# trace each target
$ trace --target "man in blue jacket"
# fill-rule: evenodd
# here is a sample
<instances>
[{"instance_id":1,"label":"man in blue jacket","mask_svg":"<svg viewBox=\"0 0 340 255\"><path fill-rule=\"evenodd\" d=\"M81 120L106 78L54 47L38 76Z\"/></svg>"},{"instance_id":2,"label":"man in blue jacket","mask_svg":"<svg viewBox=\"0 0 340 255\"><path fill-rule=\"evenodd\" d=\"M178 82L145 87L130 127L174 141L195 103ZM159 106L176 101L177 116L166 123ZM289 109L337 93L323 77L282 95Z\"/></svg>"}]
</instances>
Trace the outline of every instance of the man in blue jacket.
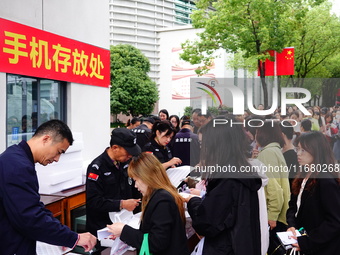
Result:
<instances>
[{"instance_id":1,"label":"man in blue jacket","mask_svg":"<svg viewBox=\"0 0 340 255\"><path fill-rule=\"evenodd\" d=\"M181 165L186 165L195 166L199 163L200 153L200 145L198 135L192 132L193 127L193 123L188 117L184 116L181 119L181 128L179 132L175 135L173 147L172 151L174 157L179 157L182 161Z\"/></svg>"},{"instance_id":2,"label":"man in blue jacket","mask_svg":"<svg viewBox=\"0 0 340 255\"><path fill-rule=\"evenodd\" d=\"M72 231L66 226L62 225L40 201L39 188L37 176L35 168L35 163L39 163L45 166L55 161L59 160L61 154L64 153L73 142L73 136L68 126L64 123L58 120L52 120L42 124L36 131L32 138L28 141L22 141L17 145L13 145L0 155L0 229L1 255L29 255L36 254L36 240L56 245L73 248L76 245L83 246L86 251L90 251L96 243L96 238L89 233L78 234Z\"/></svg>"}]
</instances>

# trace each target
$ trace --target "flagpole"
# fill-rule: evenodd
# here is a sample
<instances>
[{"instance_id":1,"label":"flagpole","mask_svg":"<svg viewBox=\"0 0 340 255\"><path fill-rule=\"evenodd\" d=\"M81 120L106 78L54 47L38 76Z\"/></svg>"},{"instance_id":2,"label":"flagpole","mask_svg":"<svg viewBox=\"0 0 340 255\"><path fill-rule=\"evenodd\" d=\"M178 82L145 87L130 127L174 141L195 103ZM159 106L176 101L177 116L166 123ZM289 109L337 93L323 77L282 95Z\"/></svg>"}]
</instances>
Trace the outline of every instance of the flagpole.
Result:
<instances>
[{"instance_id":1,"label":"flagpole","mask_svg":"<svg viewBox=\"0 0 340 255\"><path fill-rule=\"evenodd\" d=\"M277 88L278 83L277 68L277 51L274 51L274 90L275 88L277 91L278 86Z\"/></svg>"}]
</instances>

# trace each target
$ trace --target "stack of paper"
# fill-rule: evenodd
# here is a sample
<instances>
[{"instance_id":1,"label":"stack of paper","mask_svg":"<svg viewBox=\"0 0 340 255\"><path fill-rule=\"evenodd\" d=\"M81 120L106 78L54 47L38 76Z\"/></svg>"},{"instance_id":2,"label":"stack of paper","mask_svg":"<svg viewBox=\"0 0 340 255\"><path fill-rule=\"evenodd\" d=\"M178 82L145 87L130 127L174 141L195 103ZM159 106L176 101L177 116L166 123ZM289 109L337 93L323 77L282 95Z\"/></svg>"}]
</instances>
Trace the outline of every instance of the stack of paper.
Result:
<instances>
[{"instance_id":1,"label":"stack of paper","mask_svg":"<svg viewBox=\"0 0 340 255\"><path fill-rule=\"evenodd\" d=\"M175 168L170 168L166 171L169 178L173 186L174 186L177 188L181 183L190 173L192 167L188 166L183 166Z\"/></svg>"},{"instance_id":2,"label":"stack of paper","mask_svg":"<svg viewBox=\"0 0 340 255\"><path fill-rule=\"evenodd\" d=\"M66 250L62 250L64 249L60 246L53 245L38 241L37 240L36 249L36 254L39 255L60 255L65 254L73 249L70 248L66 248Z\"/></svg>"}]
</instances>

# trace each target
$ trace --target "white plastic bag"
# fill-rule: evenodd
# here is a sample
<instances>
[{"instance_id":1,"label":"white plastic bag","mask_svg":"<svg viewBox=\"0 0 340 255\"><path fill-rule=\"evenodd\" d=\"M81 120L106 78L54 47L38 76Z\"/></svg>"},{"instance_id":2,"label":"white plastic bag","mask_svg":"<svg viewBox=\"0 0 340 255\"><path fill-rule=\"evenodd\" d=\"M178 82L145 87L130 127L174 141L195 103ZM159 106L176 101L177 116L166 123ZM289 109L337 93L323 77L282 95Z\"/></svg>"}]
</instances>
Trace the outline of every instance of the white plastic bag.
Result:
<instances>
[{"instance_id":1,"label":"white plastic bag","mask_svg":"<svg viewBox=\"0 0 340 255\"><path fill-rule=\"evenodd\" d=\"M125 243L124 242L119 239L121 238L116 238L113 243L111 250L110 255L120 255L124 254L128 249L129 251L130 246Z\"/></svg>"},{"instance_id":2,"label":"white plastic bag","mask_svg":"<svg viewBox=\"0 0 340 255\"><path fill-rule=\"evenodd\" d=\"M292 248L289 254L290 255L300 255L300 252L295 249L297 248Z\"/></svg>"},{"instance_id":3,"label":"white plastic bag","mask_svg":"<svg viewBox=\"0 0 340 255\"><path fill-rule=\"evenodd\" d=\"M190 254L193 255L202 255L204 243L205 237L203 237L198 243L195 247L192 253Z\"/></svg>"}]
</instances>

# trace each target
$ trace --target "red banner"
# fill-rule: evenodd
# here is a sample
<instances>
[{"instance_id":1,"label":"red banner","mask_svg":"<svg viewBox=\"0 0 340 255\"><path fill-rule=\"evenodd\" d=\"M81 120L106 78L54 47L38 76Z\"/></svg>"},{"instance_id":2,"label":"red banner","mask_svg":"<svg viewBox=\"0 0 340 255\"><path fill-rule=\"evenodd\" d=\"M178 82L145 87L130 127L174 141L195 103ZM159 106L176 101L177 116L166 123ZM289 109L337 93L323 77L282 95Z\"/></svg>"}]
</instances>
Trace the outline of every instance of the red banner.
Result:
<instances>
[{"instance_id":1,"label":"red banner","mask_svg":"<svg viewBox=\"0 0 340 255\"><path fill-rule=\"evenodd\" d=\"M109 87L110 83L110 51L102 48L97 47L54 34L31 27L0 18L0 72L10 73L64 81L105 87Z\"/></svg>"},{"instance_id":2,"label":"red banner","mask_svg":"<svg viewBox=\"0 0 340 255\"><path fill-rule=\"evenodd\" d=\"M276 59L277 71L276 75L294 75L294 50L293 46L288 48L284 48L282 52L280 53L276 52ZM265 76L274 76L274 68L275 62L268 59L266 59L265 64ZM275 58L275 51L271 50L270 49L269 54ZM259 69L258 71L258 76L260 76Z\"/></svg>"}]
</instances>

